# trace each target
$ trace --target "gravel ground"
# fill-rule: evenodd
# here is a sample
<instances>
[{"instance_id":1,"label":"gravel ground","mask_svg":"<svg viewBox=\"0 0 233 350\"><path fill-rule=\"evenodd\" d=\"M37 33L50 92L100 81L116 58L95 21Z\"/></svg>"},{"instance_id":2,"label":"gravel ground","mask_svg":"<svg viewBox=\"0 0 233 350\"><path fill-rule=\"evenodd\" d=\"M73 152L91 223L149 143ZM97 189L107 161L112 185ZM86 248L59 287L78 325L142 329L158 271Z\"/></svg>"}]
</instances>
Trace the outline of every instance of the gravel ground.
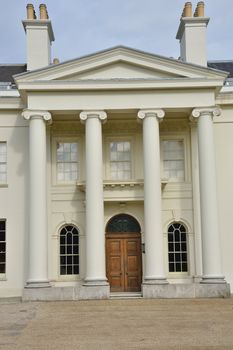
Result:
<instances>
[{"instance_id":1,"label":"gravel ground","mask_svg":"<svg viewBox=\"0 0 233 350\"><path fill-rule=\"evenodd\" d=\"M32 302L24 303L17 301L0 301L0 349L7 350L21 349L26 350L42 349L47 350L59 349L78 350L112 350L119 349L124 350L141 349L145 350L149 349L176 350L208 349L212 350L219 349L233 349L233 298L225 299L160 300L156 299L150 300L137 299L125 300L50 302Z\"/></svg>"}]
</instances>

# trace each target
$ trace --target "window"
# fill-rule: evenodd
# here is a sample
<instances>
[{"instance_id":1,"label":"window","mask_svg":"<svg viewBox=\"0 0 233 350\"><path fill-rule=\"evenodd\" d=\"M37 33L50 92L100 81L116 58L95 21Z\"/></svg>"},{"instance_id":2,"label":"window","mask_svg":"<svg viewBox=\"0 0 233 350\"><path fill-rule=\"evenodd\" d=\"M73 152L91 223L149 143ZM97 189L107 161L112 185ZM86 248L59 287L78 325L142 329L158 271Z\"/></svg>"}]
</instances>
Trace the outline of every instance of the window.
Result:
<instances>
[{"instance_id":1,"label":"window","mask_svg":"<svg viewBox=\"0 0 233 350\"><path fill-rule=\"evenodd\" d=\"M130 180L131 178L131 145L129 141L121 141L117 142L110 142L110 176L112 180Z\"/></svg>"},{"instance_id":2,"label":"window","mask_svg":"<svg viewBox=\"0 0 233 350\"><path fill-rule=\"evenodd\" d=\"M111 233L121 232L125 232L130 233L128 232L140 233L141 231L140 225L136 219L130 215L126 214L118 214L110 219L106 227L106 232Z\"/></svg>"},{"instance_id":3,"label":"window","mask_svg":"<svg viewBox=\"0 0 233 350\"><path fill-rule=\"evenodd\" d=\"M57 181L60 182L69 182L76 181L78 178L78 143L76 142L57 142L57 151L56 155L57 171Z\"/></svg>"},{"instance_id":4,"label":"window","mask_svg":"<svg viewBox=\"0 0 233 350\"><path fill-rule=\"evenodd\" d=\"M60 275L75 275L79 274L79 233L76 227L72 225L65 225L67 226L63 227L60 233Z\"/></svg>"},{"instance_id":5,"label":"window","mask_svg":"<svg viewBox=\"0 0 233 350\"><path fill-rule=\"evenodd\" d=\"M163 177L170 180L178 182L184 181L185 177L184 166L184 142L181 140L163 140L162 143L162 147L163 169Z\"/></svg>"},{"instance_id":6,"label":"window","mask_svg":"<svg viewBox=\"0 0 233 350\"><path fill-rule=\"evenodd\" d=\"M7 146L6 142L0 142L0 184L2 183L6 183L7 181Z\"/></svg>"},{"instance_id":7,"label":"window","mask_svg":"<svg viewBox=\"0 0 233 350\"><path fill-rule=\"evenodd\" d=\"M187 236L185 227L180 223L176 222L170 225L168 229L168 256L169 268L169 272L187 272L188 270L187 259Z\"/></svg>"},{"instance_id":8,"label":"window","mask_svg":"<svg viewBox=\"0 0 233 350\"><path fill-rule=\"evenodd\" d=\"M0 220L0 274L5 274L6 268L6 221L4 220Z\"/></svg>"}]
</instances>

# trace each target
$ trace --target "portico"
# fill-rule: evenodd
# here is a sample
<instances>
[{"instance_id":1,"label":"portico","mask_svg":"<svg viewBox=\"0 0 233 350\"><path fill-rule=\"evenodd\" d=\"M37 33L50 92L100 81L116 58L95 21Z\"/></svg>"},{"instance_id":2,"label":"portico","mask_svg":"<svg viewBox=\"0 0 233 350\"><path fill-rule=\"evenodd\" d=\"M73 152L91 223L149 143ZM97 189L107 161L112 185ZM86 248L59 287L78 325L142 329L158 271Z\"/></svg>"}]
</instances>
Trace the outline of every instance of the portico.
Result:
<instances>
[{"instance_id":1,"label":"portico","mask_svg":"<svg viewBox=\"0 0 233 350\"><path fill-rule=\"evenodd\" d=\"M109 298L111 289L132 290L142 290L142 297L173 297L226 296L230 291L222 273L218 217L213 122L222 112L216 105L216 94L223 85L227 73L206 68L206 55L204 46L201 57L190 53L190 47L185 40L190 33L190 45L195 44L197 23L204 41L208 18L204 17L202 5L198 5L195 17L190 16L190 6L186 3L177 36L181 43L181 60L167 58L120 46L71 61L51 65L49 44L55 39L45 6L40 7L40 20L36 20L32 8L28 6L28 19L23 22L28 41L29 59L28 67L31 71L15 76L17 87L26 107L22 114L29 126L30 200L29 209L29 235L28 268L24 299L51 298L66 299L78 299ZM137 231L127 232L118 227L114 232L106 231L109 222L120 216L123 222L129 218L138 223ZM41 52L34 39L35 33L41 33L43 58L47 65L43 68L34 52ZM198 158L199 166L193 160Z\"/></svg>"}]
</instances>

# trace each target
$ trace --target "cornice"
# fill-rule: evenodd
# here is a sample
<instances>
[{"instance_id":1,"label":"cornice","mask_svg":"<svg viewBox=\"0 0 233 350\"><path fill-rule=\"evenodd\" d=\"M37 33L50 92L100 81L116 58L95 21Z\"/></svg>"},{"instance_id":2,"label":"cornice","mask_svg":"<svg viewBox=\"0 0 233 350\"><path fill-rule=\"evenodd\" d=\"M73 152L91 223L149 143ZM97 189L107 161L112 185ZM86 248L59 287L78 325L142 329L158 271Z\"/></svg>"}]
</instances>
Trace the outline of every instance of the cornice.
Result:
<instances>
[{"instance_id":1,"label":"cornice","mask_svg":"<svg viewBox=\"0 0 233 350\"><path fill-rule=\"evenodd\" d=\"M23 82L19 83L18 87L20 91L28 91L26 92L35 91L39 92L60 91L80 91L111 90L124 90L129 89L133 90L146 89L197 89L215 89L223 86L223 79L191 78L174 78L172 79L111 79L107 80L103 79L93 80L92 79L86 80L82 79L75 81L41 81Z\"/></svg>"}]
</instances>

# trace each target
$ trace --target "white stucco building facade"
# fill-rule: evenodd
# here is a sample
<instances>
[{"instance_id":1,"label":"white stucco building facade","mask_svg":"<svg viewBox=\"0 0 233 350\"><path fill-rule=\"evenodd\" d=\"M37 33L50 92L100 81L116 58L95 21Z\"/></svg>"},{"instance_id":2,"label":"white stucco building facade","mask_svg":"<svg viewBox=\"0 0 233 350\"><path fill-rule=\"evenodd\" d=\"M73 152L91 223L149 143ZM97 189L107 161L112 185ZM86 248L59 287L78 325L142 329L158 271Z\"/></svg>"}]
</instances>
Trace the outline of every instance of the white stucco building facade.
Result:
<instances>
[{"instance_id":1,"label":"white stucco building facade","mask_svg":"<svg viewBox=\"0 0 233 350\"><path fill-rule=\"evenodd\" d=\"M233 62L207 62L206 33L209 18L204 15L204 4L199 2L193 16L191 3L185 5L177 35L181 49L181 58L172 59L120 46L62 63L51 63L51 44L55 38L45 5L40 5L40 18L36 20L33 5L27 5L27 19L23 21L27 42L27 65L1 65L0 70L0 264L0 297L21 297L25 300L49 300L98 299L124 295L140 295L145 298L214 297L227 297L233 290L233 264L231 223L233 203L233 137L233 89L231 85Z\"/></svg>"}]
</instances>

